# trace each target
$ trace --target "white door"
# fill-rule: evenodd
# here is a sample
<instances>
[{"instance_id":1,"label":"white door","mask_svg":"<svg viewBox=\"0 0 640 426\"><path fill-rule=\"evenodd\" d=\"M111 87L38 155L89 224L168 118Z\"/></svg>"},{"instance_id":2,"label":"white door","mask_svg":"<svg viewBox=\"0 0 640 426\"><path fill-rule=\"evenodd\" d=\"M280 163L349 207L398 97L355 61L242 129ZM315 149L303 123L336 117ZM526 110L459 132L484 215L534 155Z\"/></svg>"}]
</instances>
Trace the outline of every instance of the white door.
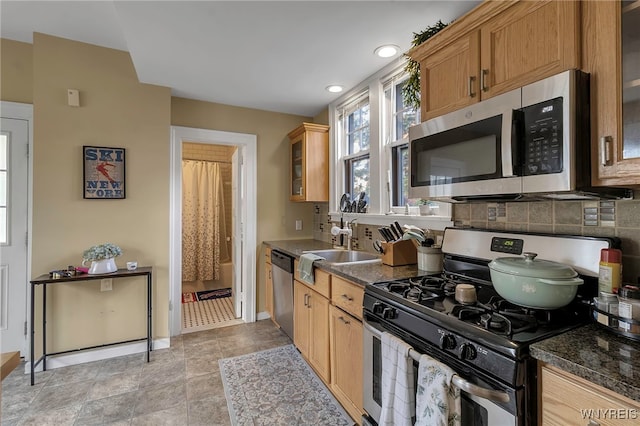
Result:
<instances>
[{"instance_id":1,"label":"white door","mask_svg":"<svg viewBox=\"0 0 640 426\"><path fill-rule=\"evenodd\" d=\"M242 280L242 252L243 248L242 221L242 186L242 155L241 153L242 147L238 147L232 156L232 215L233 237L232 261L234 270L233 273L233 280L232 291L234 304L235 318L242 318L242 292L243 294L242 284L244 280Z\"/></svg>"},{"instance_id":2,"label":"white door","mask_svg":"<svg viewBox=\"0 0 640 426\"><path fill-rule=\"evenodd\" d=\"M2 118L0 128L0 339L2 352L19 351L23 357L26 353L26 322L27 312L26 305L28 284L27 275L28 171L28 143L29 121L21 119Z\"/></svg>"}]
</instances>

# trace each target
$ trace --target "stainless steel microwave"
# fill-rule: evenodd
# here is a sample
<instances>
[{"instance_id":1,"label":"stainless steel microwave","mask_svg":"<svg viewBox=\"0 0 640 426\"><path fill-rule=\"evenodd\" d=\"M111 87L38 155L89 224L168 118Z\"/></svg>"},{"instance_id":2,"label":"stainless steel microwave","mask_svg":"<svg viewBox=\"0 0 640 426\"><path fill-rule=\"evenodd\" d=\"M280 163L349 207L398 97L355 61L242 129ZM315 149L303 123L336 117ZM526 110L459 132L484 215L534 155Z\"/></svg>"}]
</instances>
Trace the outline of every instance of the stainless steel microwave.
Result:
<instances>
[{"instance_id":1,"label":"stainless steel microwave","mask_svg":"<svg viewBox=\"0 0 640 426\"><path fill-rule=\"evenodd\" d=\"M596 188L590 186L590 130L589 75L578 70L569 70L562 73L485 100L414 126L409 130L410 146L410 197L448 201L511 200L538 198L572 199L593 198L628 198L633 193L629 190L616 188Z\"/></svg>"}]
</instances>

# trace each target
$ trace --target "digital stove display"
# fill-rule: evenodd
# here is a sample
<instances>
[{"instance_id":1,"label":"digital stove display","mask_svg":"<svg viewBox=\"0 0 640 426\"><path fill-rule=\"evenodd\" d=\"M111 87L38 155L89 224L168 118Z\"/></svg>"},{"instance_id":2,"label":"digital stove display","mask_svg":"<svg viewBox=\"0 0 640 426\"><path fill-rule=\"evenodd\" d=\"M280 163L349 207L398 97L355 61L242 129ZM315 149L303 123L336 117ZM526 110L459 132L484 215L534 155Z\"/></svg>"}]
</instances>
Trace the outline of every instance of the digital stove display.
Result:
<instances>
[{"instance_id":1,"label":"digital stove display","mask_svg":"<svg viewBox=\"0 0 640 426\"><path fill-rule=\"evenodd\" d=\"M509 238L497 237L493 237L491 244L491 251L512 254L518 255L522 254L523 250L524 242L522 239Z\"/></svg>"}]
</instances>

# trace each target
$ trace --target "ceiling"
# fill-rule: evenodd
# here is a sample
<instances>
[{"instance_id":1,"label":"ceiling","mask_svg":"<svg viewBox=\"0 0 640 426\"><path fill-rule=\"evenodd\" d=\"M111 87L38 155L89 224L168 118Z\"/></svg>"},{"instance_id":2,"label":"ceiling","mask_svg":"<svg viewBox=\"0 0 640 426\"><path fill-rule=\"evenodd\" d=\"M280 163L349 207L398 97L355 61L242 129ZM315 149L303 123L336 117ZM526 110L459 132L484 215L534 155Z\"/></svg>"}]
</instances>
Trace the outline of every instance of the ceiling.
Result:
<instances>
[{"instance_id":1,"label":"ceiling","mask_svg":"<svg viewBox=\"0 0 640 426\"><path fill-rule=\"evenodd\" d=\"M93 1L1 1L0 6L0 36L4 38L32 43L33 31L130 52L140 82L170 87L174 96L258 109L313 117L341 94L328 93L324 88L332 83L351 89L401 55L383 59L372 54L376 47L389 43L397 45L404 51L409 49L413 35L440 20L448 23L477 5L478 1Z\"/></svg>"}]
</instances>

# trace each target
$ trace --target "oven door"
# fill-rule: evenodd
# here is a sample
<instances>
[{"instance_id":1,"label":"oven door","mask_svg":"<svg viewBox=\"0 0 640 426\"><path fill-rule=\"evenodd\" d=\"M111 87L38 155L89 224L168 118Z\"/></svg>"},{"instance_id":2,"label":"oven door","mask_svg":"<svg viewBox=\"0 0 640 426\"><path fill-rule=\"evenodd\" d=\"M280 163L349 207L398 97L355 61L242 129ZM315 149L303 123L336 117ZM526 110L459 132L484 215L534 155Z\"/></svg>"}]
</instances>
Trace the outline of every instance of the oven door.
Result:
<instances>
[{"instance_id":1,"label":"oven door","mask_svg":"<svg viewBox=\"0 0 640 426\"><path fill-rule=\"evenodd\" d=\"M516 397L513 392L505 392L504 388L496 384L492 387L489 383L483 381L481 386L474 384L459 375L454 383L461 389L461 426L470 426L516 425L516 415L493 401L503 401L507 398L512 399ZM364 418L362 423L377 425L381 412L381 403L382 391L381 387L382 373L381 346L381 337L384 330L381 325L374 322L364 320L364 362L363 407L370 417ZM418 362L414 360L414 373L417 384L417 374Z\"/></svg>"}]
</instances>

